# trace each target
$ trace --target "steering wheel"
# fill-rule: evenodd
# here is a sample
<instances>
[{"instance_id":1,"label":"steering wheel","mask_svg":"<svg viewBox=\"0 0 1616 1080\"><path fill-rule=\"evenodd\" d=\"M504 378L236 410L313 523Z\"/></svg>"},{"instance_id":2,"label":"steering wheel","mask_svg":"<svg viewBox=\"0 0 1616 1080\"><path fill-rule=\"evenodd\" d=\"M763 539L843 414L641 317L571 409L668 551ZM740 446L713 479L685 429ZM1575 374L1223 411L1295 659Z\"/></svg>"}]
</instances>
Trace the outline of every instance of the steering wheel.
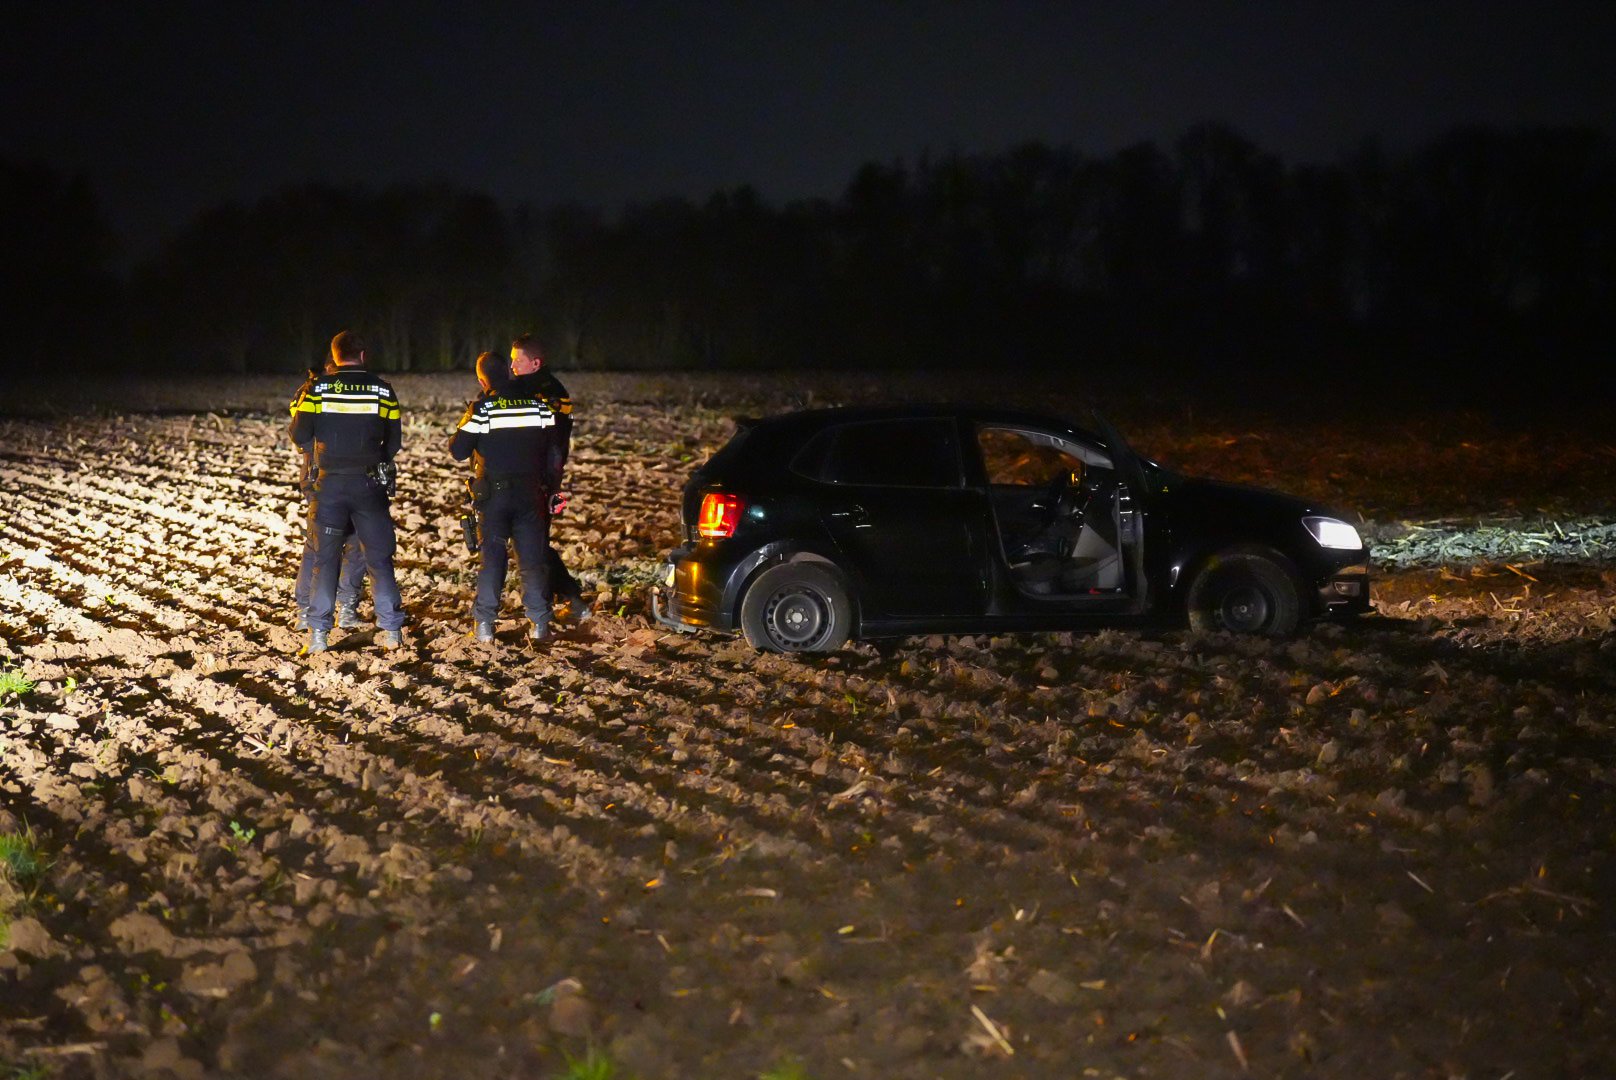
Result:
<instances>
[{"instance_id":1,"label":"steering wheel","mask_svg":"<svg viewBox=\"0 0 1616 1080\"><path fill-rule=\"evenodd\" d=\"M1045 524L1051 525L1078 512L1082 504L1082 489L1072 483L1071 474L1064 471L1056 474L1043 493L1031 504L1032 508L1043 511L1046 519Z\"/></svg>"}]
</instances>

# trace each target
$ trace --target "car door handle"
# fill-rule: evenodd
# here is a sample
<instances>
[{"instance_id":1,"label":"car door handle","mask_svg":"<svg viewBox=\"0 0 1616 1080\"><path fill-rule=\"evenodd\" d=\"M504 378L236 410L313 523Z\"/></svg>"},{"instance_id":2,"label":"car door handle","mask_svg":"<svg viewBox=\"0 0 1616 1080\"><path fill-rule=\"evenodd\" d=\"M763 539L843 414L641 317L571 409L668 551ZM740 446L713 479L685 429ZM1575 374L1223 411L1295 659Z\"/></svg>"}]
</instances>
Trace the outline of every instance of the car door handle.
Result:
<instances>
[{"instance_id":1,"label":"car door handle","mask_svg":"<svg viewBox=\"0 0 1616 1080\"><path fill-rule=\"evenodd\" d=\"M833 508L829 512L829 516L840 524L846 524L858 528L867 528L870 524L868 513L860 504L848 504Z\"/></svg>"}]
</instances>

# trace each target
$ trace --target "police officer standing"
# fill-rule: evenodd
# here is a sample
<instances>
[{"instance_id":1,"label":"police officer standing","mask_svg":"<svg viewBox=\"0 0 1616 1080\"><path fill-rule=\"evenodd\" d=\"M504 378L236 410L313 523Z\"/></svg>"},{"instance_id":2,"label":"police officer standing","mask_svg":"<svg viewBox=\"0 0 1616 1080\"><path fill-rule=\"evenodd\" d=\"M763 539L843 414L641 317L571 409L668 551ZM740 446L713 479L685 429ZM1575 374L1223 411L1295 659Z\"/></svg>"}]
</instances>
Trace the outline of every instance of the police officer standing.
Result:
<instances>
[{"instance_id":1,"label":"police officer standing","mask_svg":"<svg viewBox=\"0 0 1616 1080\"><path fill-rule=\"evenodd\" d=\"M519 335L513 340L510 352L511 389L519 393L536 395L545 399L557 414L557 424L560 434L563 467L570 452L573 407L570 396L561 381L545 366L541 347L533 333Z\"/></svg>"},{"instance_id":2,"label":"police officer standing","mask_svg":"<svg viewBox=\"0 0 1616 1080\"><path fill-rule=\"evenodd\" d=\"M336 627L352 630L361 624L357 608L365 574L364 563L356 535L350 531L344 542L336 601ZM296 631L309 631L310 590L314 560L314 533L311 527L307 531L294 589L294 598L297 612ZM312 452L303 450L300 454L301 466L298 484L305 504L312 502L315 474ZM295 419L298 402L311 388L319 373L310 368L308 378L292 400L290 410ZM328 362L324 372L329 375L335 366Z\"/></svg>"},{"instance_id":3,"label":"police officer standing","mask_svg":"<svg viewBox=\"0 0 1616 1080\"><path fill-rule=\"evenodd\" d=\"M550 610L548 547L551 495L559 489L563 455L556 412L544 398L509 387L499 391L505 361L487 352L478 359L478 377L485 391L467 410L450 441L450 453L458 462L475 457L481 564L473 608L474 638L482 643L492 643L507 569L507 540L514 541L521 574L524 612L530 621L529 639L540 642L549 636Z\"/></svg>"},{"instance_id":4,"label":"police officer standing","mask_svg":"<svg viewBox=\"0 0 1616 1080\"><path fill-rule=\"evenodd\" d=\"M545 364L541 347L535 334L525 333L512 340L509 370L510 386L514 393L538 396L547 402L556 414L561 463L564 467L570 455L573 404L564 385ZM581 623L591 617L590 605L583 600L581 586L565 568L558 553L550 548L550 565L552 596L562 602L574 620ZM564 495L551 503L551 515L560 513L566 506ZM556 491L560 490L561 478L558 473Z\"/></svg>"},{"instance_id":5,"label":"police officer standing","mask_svg":"<svg viewBox=\"0 0 1616 1080\"><path fill-rule=\"evenodd\" d=\"M392 563L396 540L388 502L392 462L401 445L400 405L389 383L365 369L365 349L356 334L345 331L331 339L332 371L316 379L297 401L290 430L292 440L301 450L312 451L316 476L308 518L314 553L309 616L310 636L306 651L310 654L326 651L333 622L342 548L349 529L356 533L370 576L378 628L377 643L389 649L401 646L404 615Z\"/></svg>"}]
</instances>

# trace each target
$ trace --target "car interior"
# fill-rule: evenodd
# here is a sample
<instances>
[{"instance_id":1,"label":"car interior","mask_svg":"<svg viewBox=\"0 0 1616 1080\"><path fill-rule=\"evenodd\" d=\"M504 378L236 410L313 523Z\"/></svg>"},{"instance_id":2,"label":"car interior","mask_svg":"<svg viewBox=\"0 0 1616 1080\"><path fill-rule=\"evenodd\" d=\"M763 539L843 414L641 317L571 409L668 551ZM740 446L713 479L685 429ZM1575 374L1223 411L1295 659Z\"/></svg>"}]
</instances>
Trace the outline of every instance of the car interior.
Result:
<instances>
[{"instance_id":1,"label":"car interior","mask_svg":"<svg viewBox=\"0 0 1616 1080\"><path fill-rule=\"evenodd\" d=\"M1040 430L983 425L976 431L1004 557L1015 585L1026 594L1036 596L1071 596L1115 593L1125 586L1124 566L1119 547L1120 517L1118 484L1112 461L1097 449Z\"/></svg>"}]
</instances>

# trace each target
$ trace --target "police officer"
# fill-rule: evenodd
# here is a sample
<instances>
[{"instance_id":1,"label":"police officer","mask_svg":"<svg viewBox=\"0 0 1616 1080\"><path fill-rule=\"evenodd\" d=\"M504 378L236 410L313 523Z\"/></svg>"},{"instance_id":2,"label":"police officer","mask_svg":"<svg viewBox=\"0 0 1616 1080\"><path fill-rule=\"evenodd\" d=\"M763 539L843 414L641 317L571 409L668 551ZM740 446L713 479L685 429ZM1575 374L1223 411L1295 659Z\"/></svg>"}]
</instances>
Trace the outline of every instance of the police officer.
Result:
<instances>
[{"instance_id":1,"label":"police officer","mask_svg":"<svg viewBox=\"0 0 1616 1080\"><path fill-rule=\"evenodd\" d=\"M551 497L559 488L563 456L557 414L543 398L511 389L493 390L502 380L504 360L486 352L478 360L478 378L486 391L467 409L450 441L450 454L458 461L475 458L481 561L473 610L474 638L482 643L492 643L507 567L507 540L514 541L521 574L524 612L530 621L529 639L540 642L549 636L550 612L548 538Z\"/></svg>"},{"instance_id":2,"label":"police officer","mask_svg":"<svg viewBox=\"0 0 1616 1080\"><path fill-rule=\"evenodd\" d=\"M536 395L544 399L556 414L561 450L561 462L564 467L570 455L573 404L565 387L545 364L540 345L535 334L525 333L514 339L511 344L509 373L511 389L516 393ZM565 568L554 547L549 548L552 596L565 604L573 619L580 623L592 617L591 607L583 600L581 586ZM551 507L552 514L560 513L566 506L564 494Z\"/></svg>"},{"instance_id":3,"label":"police officer","mask_svg":"<svg viewBox=\"0 0 1616 1080\"><path fill-rule=\"evenodd\" d=\"M557 415L562 447L562 465L570 454L573 406L567 390L558 378L545 365L541 347L534 334L525 333L512 340L510 355L511 388L519 393L535 394L545 398Z\"/></svg>"},{"instance_id":4,"label":"police officer","mask_svg":"<svg viewBox=\"0 0 1616 1080\"><path fill-rule=\"evenodd\" d=\"M365 349L356 334L345 331L331 339L332 373L318 377L297 402L290 430L293 443L314 455L315 480L309 516L314 555L309 616L310 636L306 651L310 654L326 651L333 621L342 546L349 529L356 533L370 576L378 628L377 643L389 649L401 646L404 615L392 563L396 540L384 477L401 445L400 405L389 383L365 369Z\"/></svg>"},{"instance_id":5,"label":"police officer","mask_svg":"<svg viewBox=\"0 0 1616 1080\"><path fill-rule=\"evenodd\" d=\"M365 568L356 533L349 531L342 550L336 605L336 627L352 630L361 624L357 607L364 582ZM310 630L309 620L310 586L314 561L313 528L306 531L306 538L294 587L294 596L297 613L296 630L302 632ZM300 453L301 467L298 485L306 504L312 501L315 473L311 452L304 451ZM290 408L294 418L298 402L311 388L319 373L310 368L308 378L292 400ZM335 366L328 362L324 372L329 375Z\"/></svg>"}]
</instances>

